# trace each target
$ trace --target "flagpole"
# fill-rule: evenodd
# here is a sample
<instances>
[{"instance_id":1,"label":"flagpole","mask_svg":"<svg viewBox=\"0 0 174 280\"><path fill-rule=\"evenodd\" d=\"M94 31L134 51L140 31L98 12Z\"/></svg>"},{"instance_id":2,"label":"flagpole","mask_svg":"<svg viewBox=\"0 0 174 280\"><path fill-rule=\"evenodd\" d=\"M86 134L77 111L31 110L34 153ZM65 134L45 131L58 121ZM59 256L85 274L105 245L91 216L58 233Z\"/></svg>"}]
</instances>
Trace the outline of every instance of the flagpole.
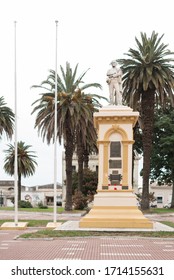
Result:
<instances>
[{"instance_id":1,"label":"flagpole","mask_svg":"<svg viewBox=\"0 0 174 280\"><path fill-rule=\"evenodd\" d=\"M18 154L17 147L17 71L16 54L16 21L14 21L14 86L15 104L15 152L14 169L14 178L15 186L14 184L15 200L15 226L18 226L18 163L17 158Z\"/></svg>"},{"instance_id":2,"label":"flagpole","mask_svg":"<svg viewBox=\"0 0 174 280\"><path fill-rule=\"evenodd\" d=\"M57 36L58 22L57 20L55 21L56 25L56 41L55 58L55 108L54 129L54 223L56 223L57 219L56 220L57 209L56 205L57 197L57 90L58 92L57 87Z\"/></svg>"}]
</instances>

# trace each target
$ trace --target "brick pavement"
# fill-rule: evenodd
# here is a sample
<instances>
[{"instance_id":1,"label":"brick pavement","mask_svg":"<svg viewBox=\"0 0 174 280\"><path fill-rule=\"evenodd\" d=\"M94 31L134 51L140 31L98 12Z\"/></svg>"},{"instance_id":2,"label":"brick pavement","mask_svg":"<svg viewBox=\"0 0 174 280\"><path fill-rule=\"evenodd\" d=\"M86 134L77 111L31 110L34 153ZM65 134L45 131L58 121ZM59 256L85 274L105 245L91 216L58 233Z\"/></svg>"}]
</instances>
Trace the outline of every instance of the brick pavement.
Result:
<instances>
[{"instance_id":1,"label":"brick pavement","mask_svg":"<svg viewBox=\"0 0 174 280\"><path fill-rule=\"evenodd\" d=\"M43 239L26 240L20 239L16 239L16 236L22 233L20 231L10 231L0 230L0 260L71 260L75 259L84 260L174 260L174 238L167 239L157 238L122 237L107 237L103 236L98 237L74 238ZM33 229L26 229L23 233L33 231Z\"/></svg>"},{"instance_id":2,"label":"brick pavement","mask_svg":"<svg viewBox=\"0 0 174 280\"><path fill-rule=\"evenodd\" d=\"M43 212L31 212L19 211L18 214L18 219L21 220L27 220L31 219L36 220L53 220L53 213ZM81 217L81 213L77 214L73 214L63 213L61 214L57 214L57 220L70 220L68 219L75 220L79 220ZM1 210L0 213L0 219L4 220L9 219L14 219L15 214L14 211L9 211Z\"/></svg>"},{"instance_id":3,"label":"brick pavement","mask_svg":"<svg viewBox=\"0 0 174 280\"><path fill-rule=\"evenodd\" d=\"M16 239L16 236L22 233L37 230L29 228L24 231L13 230L11 231L0 230L0 260L52 260L56 259L67 260L79 259L84 260L174 260L174 238L169 239L155 238L123 237L110 237L72 238L47 239L28 240ZM44 219L53 220L53 214L49 213L39 213L19 212L19 219ZM174 221L174 214L162 215L147 215L152 221L166 220ZM77 221L80 219L80 215L71 215L57 214L57 220L66 220ZM0 214L2 219L9 219L14 217L14 213L1 211Z\"/></svg>"},{"instance_id":4,"label":"brick pavement","mask_svg":"<svg viewBox=\"0 0 174 280\"><path fill-rule=\"evenodd\" d=\"M168 213L164 214L146 214L145 216L149 219L153 221L167 221L174 222L174 213Z\"/></svg>"},{"instance_id":5,"label":"brick pavement","mask_svg":"<svg viewBox=\"0 0 174 280\"><path fill-rule=\"evenodd\" d=\"M33 219L40 220L38 219L49 220L53 220L53 213L43 212L31 212L19 211L18 214L19 219L23 219L25 220L29 219ZM164 214L146 214L145 216L149 219L153 221L165 221L165 220L169 221L174 222L174 213L168 213ZM60 220L79 220L81 217L81 213L77 214L73 214L63 213L61 214L57 214L57 219ZM14 219L14 211L9 211L1 210L0 213L0 219ZM86 213L82 211L82 215L84 213Z\"/></svg>"}]
</instances>

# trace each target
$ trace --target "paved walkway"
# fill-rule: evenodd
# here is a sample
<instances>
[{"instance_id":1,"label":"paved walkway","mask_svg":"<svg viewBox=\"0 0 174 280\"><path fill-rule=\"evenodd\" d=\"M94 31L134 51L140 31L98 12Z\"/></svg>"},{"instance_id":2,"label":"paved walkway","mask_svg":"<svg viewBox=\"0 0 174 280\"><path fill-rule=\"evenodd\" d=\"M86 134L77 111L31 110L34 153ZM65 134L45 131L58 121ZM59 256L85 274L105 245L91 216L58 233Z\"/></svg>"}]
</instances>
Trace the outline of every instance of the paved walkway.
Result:
<instances>
[{"instance_id":1,"label":"paved walkway","mask_svg":"<svg viewBox=\"0 0 174 280\"><path fill-rule=\"evenodd\" d=\"M79 221L81 217L85 212L81 212L83 213L74 213L76 214L71 213L67 213L57 214L57 220L59 221L63 220L67 220L67 222L63 224L61 224L63 225L57 229L62 230L87 230L85 229L80 229L79 226L78 221ZM169 221L174 222L174 213L167 213L165 214L151 214L145 215L146 217L154 222L154 227L153 231L163 230L166 231L174 231L174 228L169 227L164 225L160 223L157 222L160 221ZM21 220L27 220L31 219L38 220L44 220L53 221L53 213L37 212L31 212L19 211L18 214L18 219ZM1 210L0 213L0 219L14 219L14 211L5 211ZM127 231L127 229L109 229L112 230ZM86 229L89 230L106 230L104 229ZM151 228L150 230L147 229L143 231L151 231ZM128 229L134 231L137 229Z\"/></svg>"},{"instance_id":2,"label":"paved walkway","mask_svg":"<svg viewBox=\"0 0 174 280\"><path fill-rule=\"evenodd\" d=\"M162 239L164 238L157 238L125 237L121 236L111 237L102 236L98 237L88 237L48 239L37 239L31 240L17 239L17 236L23 233L28 232L37 231L38 229L29 228L23 231L13 230L0 230L0 260L73 260L77 259L82 260L174 260L174 238ZM57 220L67 220L67 222L62 225L61 229L78 229L78 222L81 216L76 214L57 214ZM53 220L53 213L39 213L19 212L19 219L44 219ZM164 227L160 230L174 230L159 223L156 221L163 220L169 220L174 221L174 214L170 214L168 215L165 214L161 215L145 215L149 218L154 221L157 227ZM0 212L1 219L14 219L14 213L9 213L1 211Z\"/></svg>"},{"instance_id":3,"label":"paved walkway","mask_svg":"<svg viewBox=\"0 0 174 280\"><path fill-rule=\"evenodd\" d=\"M43 212L31 212L19 211L18 214L19 219L23 219L25 220L29 219L33 219L40 220L38 219L49 220L53 220L53 213ZM165 221L165 220L169 221L174 222L174 213L167 213L163 214L146 214L145 216L149 219L153 221ZM57 220L79 220L81 217L81 213L77 214L67 213L63 213L61 214L57 214ZM0 219L14 219L14 211L12 211L0 210ZM86 213L82 211L82 214Z\"/></svg>"},{"instance_id":4,"label":"paved walkway","mask_svg":"<svg viewBox=\"0 0 174 280\"><path fill-rule=\"evenodd\" d=\"M36 220L53 220L54 215L53 213L43 212L32 212L18 211L18 219L21 220L27 220L31 219ZM73 214L72 212L71 214L67 213L63 213L61 214L57 214L57 220L79 220L81 217L81 213L77 214L79 213ZM15 214L14 211L10 211L0 210L0 219L4 219L2 220L9 219L14 219ZM86 212L81 212L84 213Z\"/></svg>"},{"instance_id":5,"label":"paved walkway","mask_svg":"<svg viewBox=\"0 0 174 280\"><path fill-rule=\"evenodd\" d=\"M142 260L174 260L174 238L167 239L155 238L123 237L105 237L69 238L47 239L38 239L30 240L16 239L17 235L21 234L21 231L10 231L0 230L0 260L72 260ZM30 228L22 232L32 232Z\"/></svg>"},{"instance_id":6,"label":"paved walkway","mask_svg":"<svg viewBox=\"0 0 174 280\"><path fill-rule=\"evenodd\" d=\"M64 223L56 228L56 230L70 230L93 231L124 231L122 232L127 231L151 231L149 232L154 231L173 231L174 233L174 228L167 226L158 222L154 222L153 225L153 229L128 228L93 228L79 228L79 221L68 221Z\"/></svg>"}]
</instances>

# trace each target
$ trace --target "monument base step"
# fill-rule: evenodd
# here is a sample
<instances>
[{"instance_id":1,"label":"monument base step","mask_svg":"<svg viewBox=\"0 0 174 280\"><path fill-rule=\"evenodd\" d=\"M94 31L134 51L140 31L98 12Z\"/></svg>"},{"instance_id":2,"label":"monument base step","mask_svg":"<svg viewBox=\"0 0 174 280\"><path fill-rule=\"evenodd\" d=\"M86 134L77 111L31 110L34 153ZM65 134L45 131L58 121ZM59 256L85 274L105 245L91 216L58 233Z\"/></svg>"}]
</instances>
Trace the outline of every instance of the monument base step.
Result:
<instances>
[{"instance_id":1,"label":"monument base step","mask_svg":"<svg viewBox=\"0 0 174 280\"><path fill-rule=\"evenodd\" d=\"M98 206L100 207L94 206L87 215L83 217L80 221L79 226L81 228L153 228L153 223L146 218L142 213L136 206L132 207L128 206L121 207L113 206L112 207L108 206Z\"/></svg>"}]
</instances>

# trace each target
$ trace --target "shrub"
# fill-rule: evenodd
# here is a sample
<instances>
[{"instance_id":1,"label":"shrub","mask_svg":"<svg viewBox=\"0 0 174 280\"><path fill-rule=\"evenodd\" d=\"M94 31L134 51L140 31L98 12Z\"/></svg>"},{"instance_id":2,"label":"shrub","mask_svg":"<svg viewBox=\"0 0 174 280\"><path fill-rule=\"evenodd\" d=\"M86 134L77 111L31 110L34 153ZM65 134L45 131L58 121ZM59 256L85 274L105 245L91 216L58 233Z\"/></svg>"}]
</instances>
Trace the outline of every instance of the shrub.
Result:
<instances>
[{"instance_id":1,"label":"shrub","mask_svg":"<svg viewBox=\"0 0 174 280\"><path fill-rule=\"evenodd\" d=\"M81 191L75 190L75 193L72 198L73 204L73 206L75 210L82 210L86 208L88 204L88 198L84 196L82 192Z\"/></svg>"},{"instance_id":2,"label":"shrub","mask_svg":"<svg viewBox=\"0 0 174 280\"><path fill-rule=\"evenodd\" d=\"M43 203L41 202L38 203L38 208L41 209L48 209L48 206L47 205L43 205Z\"/></svg>"},{"instance_id":3,"label":"shrub","mask_svg":"<svg viewBox=\"0 0 174 280\"><path fill-rule=\"evenodd\" d=\"M97 172L93 171L89 169L84 169L83 174L83 183L81 191L85 196L90 195L94 195L96 192L98 181L98 176ZM73 186L72 184L73 190L73 194L75 194L75 190L77 189L78 185L78 174L77 172L73 172L73 178L72 176Z\"/></svg>"},{"instance_id":4,"label":"shrub","mask_svg":"<svg viewBox=\"0 0 174 280\"><path fill-rule=\"evenodd\" d=\"M150 192L149 195L149 200L150 206L152 204L153 206L153 202L157 201L156 200L156 197L154 196L154 192ZM135 194L137 197L137 199L141 206L142 198L142 194L140 193L135 193Z\"/></svg>"},{"instance_id":5,"label":"shrub","mask_svg":"<svg viewBox=\"0 0 174 280\"><path fill-rule=\"evenodd\" d=\"M22 200L21 199L18 203L18 207L21 208L33 208L32 204L28 201Z\"/></svg>"}]
</instances>

